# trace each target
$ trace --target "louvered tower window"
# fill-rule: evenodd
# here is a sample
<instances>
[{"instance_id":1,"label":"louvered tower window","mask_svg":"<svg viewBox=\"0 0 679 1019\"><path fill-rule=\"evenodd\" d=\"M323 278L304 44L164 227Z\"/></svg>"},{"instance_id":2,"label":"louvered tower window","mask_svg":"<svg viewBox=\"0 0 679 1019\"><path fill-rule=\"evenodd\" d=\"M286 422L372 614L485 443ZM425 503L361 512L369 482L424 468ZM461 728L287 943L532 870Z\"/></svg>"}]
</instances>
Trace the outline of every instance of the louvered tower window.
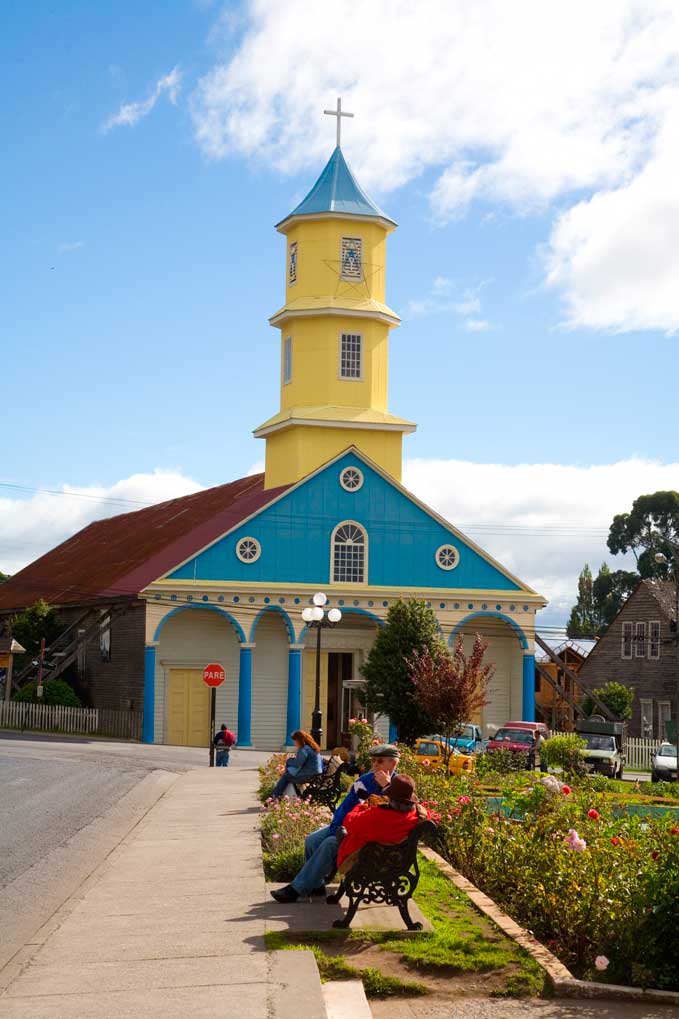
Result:
<instances>
[{"instance_id":1,"label":"louvered tower window","mask_svg":"<svg viewBox=\"0 0 679 1019\"><path fill-rule=\"evenodd\" d=\"M343 237L341 241L341 279L349 281L362 280L363 276L362 267L362 239L353 237Z\"/></svg>"},{"instance_id":2,"label":"louvered tower window","mask_svg":"<svg viewBox=\"0 0 679 1019\"><path fill-rule=\"evenodd\" d=\"M358 524L351 522L345 522L337 526L333 534L332 545L332 578L334 583L366 583L367 545L365 532Z\"/></svg>"}]
</instances>

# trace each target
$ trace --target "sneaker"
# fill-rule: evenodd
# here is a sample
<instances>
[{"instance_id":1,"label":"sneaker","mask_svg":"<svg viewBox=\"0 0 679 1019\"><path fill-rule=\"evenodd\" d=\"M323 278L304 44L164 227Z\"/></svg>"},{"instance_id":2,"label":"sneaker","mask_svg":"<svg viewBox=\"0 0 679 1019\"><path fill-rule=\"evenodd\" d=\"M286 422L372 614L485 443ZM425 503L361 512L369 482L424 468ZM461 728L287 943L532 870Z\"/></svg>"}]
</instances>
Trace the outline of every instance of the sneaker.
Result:
<instances>
[{"instance_id":1,"label":"sneaker","mask_svg":"<svg viewBox=\"0 0 679 1019\"><path fill-rule=\"evenodd\" d=\"M318 886L311 891L311 896L326 896L326 888L325 884L323 884Z\"/></svg>"},{"instance_id":2,"label":"sneaker","mask_svg":"<svg viewBox=\"0 0 679 1019\"><path fill-rule=\"evenodd\" d=\"M284 888L271 892L272 897L279 903L291 903L297 901L299 897L298 892L290 885L284 886Z\"/></svg>"}]
</instances>

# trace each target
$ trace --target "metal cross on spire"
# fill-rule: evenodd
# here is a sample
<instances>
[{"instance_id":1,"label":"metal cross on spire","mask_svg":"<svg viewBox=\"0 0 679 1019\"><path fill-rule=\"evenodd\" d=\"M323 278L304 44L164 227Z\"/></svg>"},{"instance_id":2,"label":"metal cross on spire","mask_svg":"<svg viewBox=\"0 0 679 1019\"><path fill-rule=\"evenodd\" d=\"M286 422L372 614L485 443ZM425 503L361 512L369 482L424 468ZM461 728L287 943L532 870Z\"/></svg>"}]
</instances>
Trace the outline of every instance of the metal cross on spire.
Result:
<instances>
[{"instance_id":1,"label":"metal cross on spire","mask_svg":"<svg viewBox=\"0 0 679 1019\"><path fill-rule=\"evenodd\" d=\"M341 98L338 97L337 102L336 110L324 110L324 115L331 115L337 117L336 142L337 147L340 147L341 139L341 117L348 117L353 118L355 114L342 111L341 102Z\"/></svg>"}]
</instances>

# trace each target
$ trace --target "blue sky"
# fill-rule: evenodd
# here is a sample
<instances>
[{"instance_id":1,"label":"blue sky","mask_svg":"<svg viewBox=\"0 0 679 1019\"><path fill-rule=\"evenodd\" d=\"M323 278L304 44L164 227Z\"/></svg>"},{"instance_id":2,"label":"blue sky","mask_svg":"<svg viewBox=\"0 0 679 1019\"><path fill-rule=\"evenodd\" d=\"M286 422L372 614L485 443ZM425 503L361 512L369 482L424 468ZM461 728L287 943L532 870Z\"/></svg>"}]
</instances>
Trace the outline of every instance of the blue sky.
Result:
<instances>
[{"instance_id":1,"label":"blue sky","mask_svg":"<svg viewBox=\"0 0 679 1019\"><path fill-rule=\"evenodd\" d=\"M110 489L125 479L162 472L211 486L245 474L264 452L249 433L278 407L278 333L266 323L284 297L284 241L273 228L315 181L334 144L334 121L321 114L340 92L356 119L343 125L344 152L362 184L400 225L389 241L388 298L404 322L391 336L390 409L418 422L418 432L407 440L406 457L432 463L430 486L419 468L420 489L447 512L467 515L461 523L504 520L502 502L454 501L455 471L445 492L437 490L442 463L601 467L632 461L676 474L676 374L679 297L656 281L677 264L663 233L678 215L668 186L659 207L656 199L676 137L671 113L641 108L644 82L660 97L678 85L669 67L677 37L667 33L671 4L646 4L647 20L629 27L639 4L610 5L589 30L601 43L581 56L580 77L562 83L543 68L501 108L507 89L495 90L496 45L512 82L526 59L525 25L482 50L489 76L459 59L455 82L439 81L441 63L417 59L449 32L474 57L475 34L460 41L459 4L432 6L451 22L417 44L413 68L385 60L381 79L361 78L362 52L350 56L357 64L334 76L323 53L323 3L224 5L195 0L116 5L32 0L5 5L0 83L6 100L1 115L9 160L3 160L2 344L12 366L3 409L13 437L3 444L1 481L36 488ZM615 505L588 506L584 472L580 504L565 511L528 505L528 488L509 480L515 526L606 526ZM538 5L528 4L535 46L565 56L586 21L586 4L568 5L571 36L542 20ZM408 46L413 12L396 2L384 53ZM39 537L0 534L0 569L18 542L37 551ZM111 123L126 104L148 104L135 123ZM352 44L349 23L329 47ZM491 23L500 9L490 0L479 5ZM573 126L573 88L578 92L579 125ZM596 69L611 66L606 90Z\"/></svg>"}]
</instances>

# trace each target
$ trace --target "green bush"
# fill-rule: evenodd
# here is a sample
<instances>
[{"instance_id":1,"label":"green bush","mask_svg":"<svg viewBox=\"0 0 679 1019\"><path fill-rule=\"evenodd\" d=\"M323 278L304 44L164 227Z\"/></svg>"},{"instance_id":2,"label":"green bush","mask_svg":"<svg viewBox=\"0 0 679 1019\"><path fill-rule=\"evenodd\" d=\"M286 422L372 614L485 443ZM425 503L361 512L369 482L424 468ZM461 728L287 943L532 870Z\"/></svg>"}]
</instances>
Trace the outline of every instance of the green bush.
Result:
<instances>
[{"instance_id":1,"label":"green bush","mask_svg":"<svg viewBox=\"0 0 679 1019\"><path fill-rule=\"evenodd\" d=\"M73 707L81 707L81 701L73 689L65 680L57 678L45 682L43 688L43 695L39 699L37 695L37 680L28 683L14 696L13 700L18 702L31 703L41 702L47 705L57 705Z\"/></svg>"},{"instance_id":2,"label":"green bush","mask_svg":"<svg viewBox=\"0 0 679 1019\"><path fill-rule=\"evenodd\" d=\"M519 771L525 771L527 766L527 753L513 751L506 749L499 748L490 750L484 754L476 755L476 773L479 778L484 778L492 774L501 776L510 774Z\"/></svg>"},{"instance_id":3,"label":"green bush","mask_svg":"<svg viewBox=\"0 0 679 1019\"><path fill-rule=\"evenodd\" d=\"M634 689L629 688L616 681L611 681L600 688L593 688L592 693L609 708L615 719L623 721L632 718L632 706L635 694ZM588 716L597 713L598 709L591 697L586 696L583 705L583 711Z\"/></svg>"},{"instance_id":4,"label":"green bush","mask_svg":"<svg viewBox=\"0 0 679 1019\"><path fill-rule=\"evenodd\" d=\"M584 776L586 772L585 759L582 752L587 745L585 741L575 734L554 736L543 743L540 749L540 761L552 767L559 767L568 775Z\"/></svg>"}]
</instances>

